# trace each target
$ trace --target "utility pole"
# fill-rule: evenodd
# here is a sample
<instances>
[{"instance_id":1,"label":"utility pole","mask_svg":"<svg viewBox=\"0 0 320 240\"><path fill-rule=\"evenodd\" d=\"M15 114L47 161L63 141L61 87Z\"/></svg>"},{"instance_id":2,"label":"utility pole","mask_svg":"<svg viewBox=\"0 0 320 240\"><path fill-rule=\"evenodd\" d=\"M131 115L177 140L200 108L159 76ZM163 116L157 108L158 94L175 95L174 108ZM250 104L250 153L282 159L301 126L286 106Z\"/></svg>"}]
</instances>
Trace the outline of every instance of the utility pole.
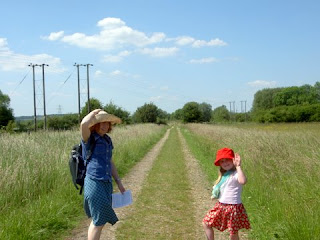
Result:
<instances>
[{"instance_id":1,"label":"utility pole","mask_svg":"<svg viewBox=\"0 0 320 240\"><path fill-rule=\"evenodd\" d=\"M93 64L85 64L86 67L87 65L87 83L88 97L88 112L89 114L91 110L90 101L90 95L89 88L90 90L89 85L89 66L93 66Z\"/></svg>"},{"instance_id":2,"label":"utility pole","mask_svg":"<svg viewBox=\"0 0 320 240\"><path fill-rule=\"evenodd\" d=\"M242 100L244 101L241 101L241 113L243 113L243 107L242 103L244 103L244 110L245 122L247 117L246 114L247 116L246 111L246 100Z\"/></svg>"},{"instance_id":3,"label":"utility pole","mask_svg":"<svg viewBox=\"0 0 320 240\"><path fill-rule=\"evenodd\" d=\"M229 111L230 109L229 113L230 117L230 121L232 121L232 103L230 100L229 105Z\"/></svg>"},{"instance_id":4,"label":"utility pole","mask_svg":"<svg viewBox=\"0 0 320 240\"><path fill-rule=\"evenodd\" d=\"M79 67L82 66L86 66L87 68L87 93L88 109L88 113L89 113L91 109L90 102L90 92L89 75L89 66L93 66L93 64L78 64L76 63L73 65L77 67L78 81L78 120L80 125L81 106L80 99L80 72Z\"/></svg>"},{"instance_id":5,"label":"utility pole","mask_svg":"<svg viewBox=\"0 0 320 240\"><path fill-rule=\"evenodd\" d=\"M78 83L78 121L80 125L80 117L81 119L80 115L81 111L80 96L80 77L79 66L85 66L82 64L76 64L76 63L73 65L77 67Z\"/></svg>"},{"instance_id":6,"label":"utility pole","mask_svg":"<svg viewBox=\"0 0 320 240\"><path fill-rule=\"evenodd\" d=\"M247 101L246 100L244 101L245 105L245 114L246 112L246 103Z\"/></svg>"},{"instance_id":7,"label":"utility pole","mask_svg":"<svg viewBox=\"0 0 320 240\"><path fill-rule=\"evenodd\" d=\"M35 71L34 67L37 65L33 65L31 62L28 66L32 67L33 73L33 91L34 107L34 130L36 133L37 127L36 111L36 100L35 85Z\"/></svg>"},{"instance_id":8,"label":"utility pole","mask_svg":"<svg viewBox=\"0 0 320 240\"><path fill-rule=\"evenodd\" d=\"M245 104L245 108L244 106L245 110L245 122L247 120L247 116L246 107L246 101L247 103L246 99L244 102Z\"/></svg>"},{"instance_id":9,"label":"utility pole","mask_svg":"<svg viewBox=\"0 0 320 240\"><path fill-rule=\"evenodd\" d=\"M43 65L38 65L42 67L42 73L43 89L43 97L44 113L44 128L46 131L47 127L47 122L46 109L45 94L45 82L44 67L46 66L50 66L47 64L41 64Z\"/></svg>"}]
</instances>

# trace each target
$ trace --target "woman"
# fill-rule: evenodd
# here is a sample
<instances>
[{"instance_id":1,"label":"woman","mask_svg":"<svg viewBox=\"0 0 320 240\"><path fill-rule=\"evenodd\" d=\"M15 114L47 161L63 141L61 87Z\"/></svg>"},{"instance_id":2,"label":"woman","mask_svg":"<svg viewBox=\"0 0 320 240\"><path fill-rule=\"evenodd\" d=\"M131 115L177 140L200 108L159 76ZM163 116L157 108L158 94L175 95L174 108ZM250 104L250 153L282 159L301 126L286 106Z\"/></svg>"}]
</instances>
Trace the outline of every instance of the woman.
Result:
<instances>
[{"instance_id":1,"label":"woman","mask_svg":"<svg viewBox=\"0 0 320 240\"><path fill-rule=\"evenodd\" d=\"M87 169L84 186L84 208L88 217L92 218L92 220L88 230L88 240L99 240L104 225L108 222L113 225L118 221L118 219L112 207L112 177L113 177L121 193L125 192L125 189L122 184L115 165L112 159L112 153L113 145L111 139L107 134L112 130L112 124L121 123L121 119L100 109L95 109L83 118L80 128L82 138L81 143L82 143L83 155L85 157L87 151L90 151L90 146L95 143L95 147L93 148L91 157L87 165Z\"/></svg>"}]
</instances>

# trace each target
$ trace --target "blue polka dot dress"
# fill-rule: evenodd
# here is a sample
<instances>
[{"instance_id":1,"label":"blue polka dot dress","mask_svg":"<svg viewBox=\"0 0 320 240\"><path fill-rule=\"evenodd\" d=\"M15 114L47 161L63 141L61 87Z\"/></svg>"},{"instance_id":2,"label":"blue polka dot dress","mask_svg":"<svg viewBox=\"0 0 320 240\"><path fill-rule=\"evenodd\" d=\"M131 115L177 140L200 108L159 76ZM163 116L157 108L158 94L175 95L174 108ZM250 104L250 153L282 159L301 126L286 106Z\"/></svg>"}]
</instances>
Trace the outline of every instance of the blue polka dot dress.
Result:
<instances>
[{"instance_id":1,"label":"blue polka dot dress","mask_svg":"<svg viewBox=\"0 0 320 240\"><path fill-rule=\"evenodd\" d=\"M114 225L118 220L118 219L112 207L112 190L113 192L112 182L107 181L103 181L92 179L86 176L84 186L84 208L86 213L89 218L91 217L94 225L97 226L101 226L107 223Z\"/></svg>"}]
</instances>

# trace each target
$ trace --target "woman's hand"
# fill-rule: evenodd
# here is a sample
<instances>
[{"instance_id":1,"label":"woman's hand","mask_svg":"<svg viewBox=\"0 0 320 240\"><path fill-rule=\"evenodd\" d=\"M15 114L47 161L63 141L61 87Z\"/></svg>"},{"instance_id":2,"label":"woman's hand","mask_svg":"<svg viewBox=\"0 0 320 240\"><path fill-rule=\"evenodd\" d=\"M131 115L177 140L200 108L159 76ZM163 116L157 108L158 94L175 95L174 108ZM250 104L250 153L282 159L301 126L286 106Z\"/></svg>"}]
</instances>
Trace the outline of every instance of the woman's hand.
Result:
<instances>
[{"instance_id":1,"label":"woman's hand","mask_svg":"<svg viewBox=\"0 0 320 240\"><path fill-rule=\"evenodd\" d=\"M83 118L80 125L81 136L84 142L87 142L90 136L91 132L89 128L90 123L92 122L95 117L101 110L102 109L96 109L92 111Z\"/></svg>"},{"instance_id":2,"label":"woman's hand","mask_svg":"<svg viewBox=\"0 0 320 240\"><path fill-rule=\"evenodd\" d=\"M116 182L118 186L118 188L122 194L123 193L126 191L123 185L122 184L121 179L118 179Z\"/></svg>"}]
</instances>

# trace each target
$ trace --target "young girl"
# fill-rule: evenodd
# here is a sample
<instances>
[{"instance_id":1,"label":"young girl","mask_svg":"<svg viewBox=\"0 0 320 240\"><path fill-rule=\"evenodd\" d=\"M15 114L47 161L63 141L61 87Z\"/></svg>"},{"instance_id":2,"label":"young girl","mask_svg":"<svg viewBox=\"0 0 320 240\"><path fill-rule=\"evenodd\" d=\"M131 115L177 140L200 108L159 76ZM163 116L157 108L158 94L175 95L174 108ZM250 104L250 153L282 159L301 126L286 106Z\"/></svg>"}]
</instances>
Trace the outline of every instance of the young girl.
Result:
<instances>
[{"instance_id":1,"label":"young girl","mask_svg":"<svg viewBox=\"0 0 320 240\"><path fill-rule=\"evenodd\" d=\"M247 181L246 177L241 168L241 161L239 153L234 154L233 150L228 148L223 148L217 151L216 159L214 163L216 166L220 166L219 176L213 188L212 194L212 198L218 199L218 201L211 210L209 210L203 221L203 226L208 240L214 240L214 234L213 227L221 231L228 229L230 233L230 240L239 240L238 230L243 228L250 229L250 225L246 211L242 203L241 199L242 187Z\"/></svg>"},{"instance_id":2,"label":"young girl","mask_svg":"<svg viewBox=\"0 0 320 240\"><path fill-rule=\"evenodd\" d=\"M113 146L111 138L107 134L112 130L112 124L121 123L121 119L100 109L95 109L82 119L80 128L81 132L84 157L90 149L90 145L95 141L95 147L93 150L90 161L87 166L87 170L84 185L84 208L88 217L92 218L92 220L88 230L88 240L96 240L100 239L102 229L107 222L113 225L118 221L118 219L112 207L112 197L111 197L113 189L112 182L112 176L122 194L125 190L118 175L117 169L112 159L112 152Z\"/></svg>"}]
</instances>

